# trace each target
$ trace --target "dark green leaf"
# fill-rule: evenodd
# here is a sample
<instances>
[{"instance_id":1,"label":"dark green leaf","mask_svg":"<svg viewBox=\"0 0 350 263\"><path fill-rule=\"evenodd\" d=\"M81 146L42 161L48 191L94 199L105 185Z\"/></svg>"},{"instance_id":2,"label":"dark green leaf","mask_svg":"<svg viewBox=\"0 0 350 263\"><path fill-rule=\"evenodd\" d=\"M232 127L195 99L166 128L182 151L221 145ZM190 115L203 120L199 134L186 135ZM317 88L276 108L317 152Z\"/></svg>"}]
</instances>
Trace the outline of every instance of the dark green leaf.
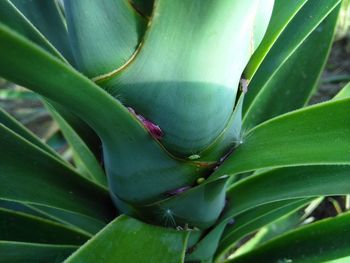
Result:
<instances>
[{"instance_id":1,"label":"dark green leaf","mask_svg":"<svg viewBox=\"0 0 350 263\"><path fill-rule=\"evenodd\" d=\"M226 254L234 247L236 246L241 239L249 234L287 214L299 209L306 204L312 200L310 199L293 199L291 200L287 200L270 203L256 207L240 214L234 217L234 223L227 226L223 235L220 241L219 246L216 251L216 261L220 261L220 260L225 258Z\"/></svg>"},{"instance_id":2,"label":"dark green leaf","mask_svg":"<svg viewBox=\"0 0 350 263\"><path fill-rule=\"evenodd\" d=\"M32 24L49 40L52 45L56 47L67 60L72 64L74 64L74 59L71 51L70 46L68 39L68 34L63 16L60 12L57 1L53 0L36 0L32 1L24 0L10 0Z\"/></svg>"},{"instance_id":3,"label":"dark green leaf","mask_svg":"<svg viewBox=\"0 0 350 263\"><path fill-rule=\"evenodd\" d=\"M0 262L9 263L49 263L60 263L78 248L77 246L61 245L38 244L34 243L28 243L5 241L0 241L0 256L1 254Z\"/></svg>"},{"instance_id":4,"label":"dark green leaf","mask_svg":"<svg viewBox=\"0 0 350 263\"><path fill-rule=\"evenodd\" d=\"M40 46L52 54L62 59L64 58L60 54L45 38L20 12L9 0L0 1L0 22L8 26L12 29L19 33ZM53 2L51 1L45 1L48 2ZM28 2L30 1L25 1Z\"/></svg>"},{"instance_id":5,"label":"dark green leaf","mask_svg":"<svg viewBox=\"0 0 350 263\"><path fill-rule=\"evenodd\" d=\"M285 200L295 198L329 195L341 195L350 193L350 177L349 179L350 166L346 165L336 165L316 166L305 166L276 169L258 174L241 181L233 185L228 191L227 196L230 200L226 211L224 217L231 217L248 209L264 204L280 200Z\"/></svg>"},{"instance_id":6,"label":"dark green leaf","mask_svg":"<svg viewBox=\"0 0 350 263\"><path fill-rule=\"evenodd\" d=\"M350 119L348 115L348 110L350 106L350 99L344 99L320 104L286 114L263 123L252 130L243 138L243 142L223 164L217 172L209 178L213 180L218 177L225 174L231 175L263 168L316 164L350 164L349 146L350 144Z\"/></svg>"},{"instance_id":7,"label":"dark green leaf","mask_svg":"<svg viewBox=\"0 0 350 263\"><path fill-rule=\"evenodd\" d=\"M82 213L106 222L112 218L114 210L107 191L90 182L77 174L69 167L46 153L40 149L12 132L2 125L0 125L1 150L0 169L0 198L7 200L18 201L30 204L39 204Z\"/></svg>"},{"instance_id":8,"label":"dark green leaf","mask_svg":"<svg viewBox=\"0 0 350 263\"><path fill-rule=\"evenodd\" d=\"M50 112L52 116L58 124L62 133L73 151L76 158L76 163L78 160L77 166L81 174L82 174L91 180L96 182L102 186L106 187L107 185L106 176L100 164L96 159L94 155L85 143L75 131L63 117L49 104L45 103L46 107Z\"/></svg>"},{"instance_id":9,"label":"dark green leaf","mask_svg":"<svg viewBox=\"0 0 350 263\"><path fill-rule=\"evenodd\" d=\"M162 228L142 223L134 219L124 216L120 216L95 236L67 259L66 263L74 263L83 262L81 263L98 262L110 263L119 262L157 262L178 263L183 262L189 232L181 231L170 229Z\"/></svg>"},{"instance_id":10,"label":"dark green leaf","mask_svg":"<svg viewBox=\"0 0 350 263\"><path fill-rule=\"evenodd\" d=\"M17 241L21 242L40 243L58 244L75 245L80 245L89 239L91 236L84 234L66 226L33 216L22 213L0 208L0 240Z\"/></svg>"},{"instance_id":11,"label":"dark green leaf","mask_svg":"<svg viewBox=\"0 0 350 263\"><path fill-rule=\"evenodd\" d=\"M328 219L303 227L272 240L264 245L248 253L228 261L233 263L244 262L262 262L260 263L275 262L317 263L340 258L345 257L350 255L350 232L348 226L350 218L350 213L345 214L332 219Z\"/></svg>"},{"instance_id":12,"label":"dark green leaf","mask_svg":"<svg viewBox=\"0 0 350 263\"><path fill-rule=\"evenodd\" d=\"M339 4L331 13L296 49L292 54L286 53L279 53L282 49L280 45L284 46L286 42L295 37L293 33L295 29L295 24L300 24L306 14L301 10L299 14L295 17L279 38L266 57L266 61L259 68L256 77L251 82L248 89L255 94L253 101L249 93L247 95L249 108L245 103L244 129L249 129L264 121L284 113L290 111L303 107L308 100L315 89L329 53L331 46L340 8ZM273 62L275 58L281 56L288 56L283 64L278 66L275 71L270 71L270 77L262 81L259 77L260 71L266 71L265 67L269 68ZM254 91L259 88L258 94ZM289 30L291 27L293 31Z\"/></svg>"}]
</instances>

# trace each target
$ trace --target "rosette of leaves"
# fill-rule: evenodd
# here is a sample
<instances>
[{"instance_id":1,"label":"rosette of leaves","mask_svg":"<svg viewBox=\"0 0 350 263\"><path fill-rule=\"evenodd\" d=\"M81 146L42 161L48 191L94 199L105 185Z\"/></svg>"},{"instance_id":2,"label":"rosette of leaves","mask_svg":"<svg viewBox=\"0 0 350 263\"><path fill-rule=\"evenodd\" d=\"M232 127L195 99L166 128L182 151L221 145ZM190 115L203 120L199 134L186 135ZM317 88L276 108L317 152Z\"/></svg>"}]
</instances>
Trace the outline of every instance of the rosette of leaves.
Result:
<instances>
[{"instance_id":1,"label":"rosette of leaves","mask_svg":"<svg viewBox=\"0 0 350 263\"><path fill-rule=\"evenodd\" d=\"M40 95L47 108L58 124L73 153L73 162L68 162L4 111L0 115L1 156L0 161L0 261L9 262L219 262L227 260L238 262L315 262L349 257L350 233L345 226L349 214L294 230L308 214L300 212L303 207L311 208L319 196L349 194L350 150L349 88L345 88L334 100L304 108L316 86L329 52L341 4L341 0L264 0L179 0L133 1L120 0L48 1L2 0L0 4L0 76L29 89ZM241 241L259 230L258 234L247 244ZM286 226L279 231L273 231L276 224ZM270 233L258 240L262 230Z\"/></svg>"}]
</instances>

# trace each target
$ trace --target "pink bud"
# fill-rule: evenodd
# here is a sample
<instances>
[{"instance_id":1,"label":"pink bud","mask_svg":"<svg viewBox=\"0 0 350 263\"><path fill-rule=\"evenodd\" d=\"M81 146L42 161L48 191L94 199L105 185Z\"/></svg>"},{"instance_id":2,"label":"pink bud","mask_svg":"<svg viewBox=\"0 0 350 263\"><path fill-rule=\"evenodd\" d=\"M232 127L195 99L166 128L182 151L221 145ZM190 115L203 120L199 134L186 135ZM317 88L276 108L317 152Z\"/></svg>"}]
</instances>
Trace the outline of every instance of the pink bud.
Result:
<instances>
[{"instance_id":1,"label":"pink bud","mask_svg":"<svg viewBox=\"0 0 350 263\"><path fill-rule=\"evenodd\" d=\"M141 115L137 114L133 108L129 107L126 108L129 110L130 114L131 113L138 119L149 132L153 137L159 140L164 136L164 134L158 125L155 124L145 118Z\"/></svg>"},{"instance_id":2,"label":"pink bud","mask_svg":"<svg viewBox=\"0 0 350 263\"><path fill-rule=\"evenodd\" d=\"M164 136L164 134L158 125L155 124L145 119L143 122L142 120L142 122L145 127L150 133L152 136L159 140L160 139Z\"/></svg>"}]
</instances>

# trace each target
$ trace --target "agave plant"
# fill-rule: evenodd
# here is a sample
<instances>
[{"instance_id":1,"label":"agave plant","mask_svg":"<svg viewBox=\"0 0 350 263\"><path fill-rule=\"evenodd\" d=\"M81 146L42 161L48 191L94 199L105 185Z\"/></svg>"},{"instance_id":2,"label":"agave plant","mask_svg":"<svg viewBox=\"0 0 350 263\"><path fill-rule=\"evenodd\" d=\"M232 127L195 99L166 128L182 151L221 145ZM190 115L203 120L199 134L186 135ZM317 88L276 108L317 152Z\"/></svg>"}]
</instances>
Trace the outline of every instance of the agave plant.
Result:
<instances>
[{"instance_id":1,"label":"agave plant","mask_svg":"<svg viewBox=\"0 0 350 263\"><path fill-rule=\"evenodd\" d=\"M51 1L1 0L0 5L0 76L37 93L59 126L73 153L73 160L68 161L5 112L0 110L1 157L0 162L0 262L221 262L227 260L234 262L318 262L350 256L349 214L298 228L323 196L350 194L350 151L349 86L344 88L333 100L304 108L315 89L329 53L342 0L176 0L80 0Z\"/></svg>"}]
</instances>

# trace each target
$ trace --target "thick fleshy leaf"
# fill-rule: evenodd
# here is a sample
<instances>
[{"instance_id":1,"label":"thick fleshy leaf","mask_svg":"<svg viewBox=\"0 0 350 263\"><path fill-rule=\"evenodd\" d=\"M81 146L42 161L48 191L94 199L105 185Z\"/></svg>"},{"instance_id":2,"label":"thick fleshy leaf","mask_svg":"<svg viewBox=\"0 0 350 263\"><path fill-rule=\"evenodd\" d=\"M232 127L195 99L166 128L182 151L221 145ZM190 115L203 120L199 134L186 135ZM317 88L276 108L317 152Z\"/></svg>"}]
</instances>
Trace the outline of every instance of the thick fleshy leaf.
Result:
<instances>
[{"instance_id":1,"label":"thick fleshy leaf","mask_svg":"<svg viewBox=\"0 0 350 263\"><path fill-rule=\"evenodd\" d=\"M163 228L145 224L131 218L124 216L120 216L101 231L72 255L64 262L71 263L81 262L85 263L94 262L103 262L107 263L120 262L160 262L179 263L183 262L189 232Z\"/></svg>"},{"instance_id":2,"label":"thick fleshy leaf","mask_svg":"<svg viewBox=\"0 0 350 263\"><path fill-rule=\"evenodd\" d=\"M217 161L222 162L234 148L235 146L239 145L244 132L242 130L242 111L244 99L244 93L242 93L238 101L227 125L225 129L210 146L208 146L206 150L202 152L198 156L198 160L202 162L210 162L217 163Z\"/></svg>"},{"instance_id":3,"label":"thick fleshy leaf","mask_svg":"<svg viewBox=\"0 0 350 263\"><path fill-rule=\"evenodd\" d=\"M77 166L79 168L80 174L82 174L91 180L94 181L103 186L106 187L107 183L106 176L100 164L96 159L94 155L85 143L75 131L63 117L49 104L45 103L46 107L50 112L52 117L53 117L60 127L60 129L68 143L73 151L76 158Z\"/></svg>"},{"instance_id":4,"label":"thick fleshy leaf","mask_svg":"<svg viewBox=\"0 0 350 263\"><path fill-rule=\"evenodd\" d=\"M244 262L299 262L316 263L345 257L350 255L349 247L350 245L350 232L348 226L350 218L350 214L348 213L334 218L323 220L307 226L303 227L272 240L264 245L248 253L228 261L233 263Z\"/></svg>"},{"instance_id":5,"label":"thick fleshy leaf","mask_svg":"<svg viewBox=\"0 0 350 263\"><path fill-rule=\"evenodd\" d=\"M227 226L216 251L216 258L215 262L221 262L232 248L236 246L241 239L257 230L262 227L282 217L287 214L291 213L305 205L313 199L293 199L289 200L279 201L262 205L242 213L233 218L233 223Z\"/></svg>"},{"instance_id":6,"label":"thick fleshy leaf","mask_svg":"<svg viewBox=\"0 0 350 263\"><path fill-rule=\"evenodd\" d=\"M81 245L91 237L76 230L54 222L22 213L0 208L0 240L24 242L37 243L59 244L74 245Z\"/></svg>"},{"instance_id":7,"label":"thick fleshy leaf","mask_svg":"<svg viewBox=\"0 0 350 263\"><path fill-rule=\"evenodd\" d=\"M219 2L214 0L196 0L189 3L181 1L158 0L156 4L151 23L136 57L124 70L101 79L97 82L128 106L134 108L136 112L160 126L164 133L162 142L169 151L180 156L185 157L195 154L209 146L225 128L231 115L241 75L245 66L258 43L253 42L260 39L269 21L269 15L272 9L273 1L262 1L266 7L260 8L260 0L235 1L225 0ZM259 24L255 24L255 19L259 19Z\"/></svg>"},{"instance_id":8,"label":"thick fleshy leaf","mask_svg":"<svg viewBox=\"0 0 350 263\"><path fill-rule=\"evenodd\" d=\"M63 16L60 12L58 4L56 0L37 0L33 1L21 0L10 0L32 24L40 31L61 54L72 64L74 64L74 61L70 46L68 39L68 34Z\"/></svg>"},{"instance_id":9,"label":"thick fleshy leaf","mask_svg":"<svg viewBox=\"0 0 350 263\"><path fill-rule=\"evenodd\" d=\"M56 263L60 263L78 248L78 246L66 245L37 244L37 243L12 242L10 241L0 241L0 253L2 262L11 263L17 263L21 262L32 263L45 263L49 262Z\"/></svg>"},{"instance_id":10,"label":"thick fleshy leaf","mask_svg":"<svg viewBox=\"0 0 350 263\"><path fill-rule=\"evenodd\" d=\"M27 141L12 132L4 126L0 125L1 148L0 171L0 197L6 200L19 201L30 204L39 204L82 213L107 223L112 217L114 212L112 203L106 190L92 183L75 173L71 168Z\"/></svg>"},{"instance_id":11,"label":"thick fleshy leaf","mask_svg":"<svg viewBox=\"0 0 350 263\"><path fill-rule=\"evenodd\" d=\"M70 41L72 45L73 51L79 70L90 77L94 77L118 70L122 66L130 59L141 41L146 26L146 22L132 7L128 1L122 0L102 0L96 1L92 0L76 1L65 0L64 4L69 34Z\"/></svg>"},{"instance_id":12,"label":"thick fleshy leaf","mask_svg":"<svg viewBox=\"0 0 350 263\"><path fill-rule=\"evenodd\" d=\"M150 222L158 222L158 223L168 227L175 227L179 226L184 227L187 225L191 227L196 227L201 229L205 229L213 225L221 214L225 204L226 187L228 182L228 178L227 176L207 184L200 185L192 189L178 189L169 193L169 195L175 195L175 196L154 204L148 207L141 208L139 209L144 209L143 214L149 213L148 217L151 218Z\"/></svg>"},{"instance_id":13,"label":"thick fleshy leaf","mask_svg":"<svg viewBox=\"0 0 350 263\"><path fill-rule=\"evenodd\" d=\"M292 54L286 53L281 54L274 51L282 49L278 45L284 45L289 39L294 37L295 24L300 24L304 19L305 14L303 8L285 30L270 51L266 58L266 63L263 63L258 70L257 77L250 82L249 91L253 91L259 88L259 93L255 94L253 102L248 92L247 96L250 101L249 108L245 104L244 128L249 129L264 121L284 113L290 111L300 108L307 102L315 89L329 53L331 46L340 8L340 4L331 13L300 45ZM286 61L272 72L269 78L262 80L258 77L260 71L265 71L264 67L270 67L269 63L276 57L281 56L287 56ZM292 27L293 31L288 30Z\"/></svg>"},{"instance_id":14,"label":"thick fleshy leaf","mask_svg":"<svg viewBox=\"0 0 350 263\"><path fill-rule=\"evenodd\" d=\"M137 203L154 201L163 196L165 192L188 185L192 185L201 174L202 167L176 160L169 156L163 148L147 131L140 121L119 102L110 96L100 88L71 68L5 27L0 25L0 49L7 52L0 52L0 75L35 91L63 105L76 114L93 127L102 139L104 146L104 155L106 168L109 179L111 191L124 200ZM12 61L15 56L17 61Z\"/></svg>"},{"instance_id":15,"label":"thick fleshy leaf","mask_svg":"<svg viewBox=\"0 0 350 263\"><path fill-rule=\"evenodd\" d=\"M334 165L320 166L316 165L314 166L305 166L276 169L258 174L241 181L236 184L232 185L227 194L229 201L224 217L231 217L248 209L264 204L280 200L285 200L293 198L297 198L328 195L342 195L350 193L350 188L348 183L349 179L350 166L346 165Z\"/></svg>"},{"instance_id":16,"label":"thick fleshy leaf","mask_svg":"<svg viewBox=\"0 0 350 263\"><path fill-rule=\"evenodd\" d=\"M243 140L243 142L234 152L210 178L210 180L225 174L233 175L248 171L264 168L316 164L350 164L349 146L350 144L350 119L348 115L348 110L350 106L350 99L343 99L320 104L286 114L270 120L258 126L249 132Z\"/></svg>"}]
</instances>

